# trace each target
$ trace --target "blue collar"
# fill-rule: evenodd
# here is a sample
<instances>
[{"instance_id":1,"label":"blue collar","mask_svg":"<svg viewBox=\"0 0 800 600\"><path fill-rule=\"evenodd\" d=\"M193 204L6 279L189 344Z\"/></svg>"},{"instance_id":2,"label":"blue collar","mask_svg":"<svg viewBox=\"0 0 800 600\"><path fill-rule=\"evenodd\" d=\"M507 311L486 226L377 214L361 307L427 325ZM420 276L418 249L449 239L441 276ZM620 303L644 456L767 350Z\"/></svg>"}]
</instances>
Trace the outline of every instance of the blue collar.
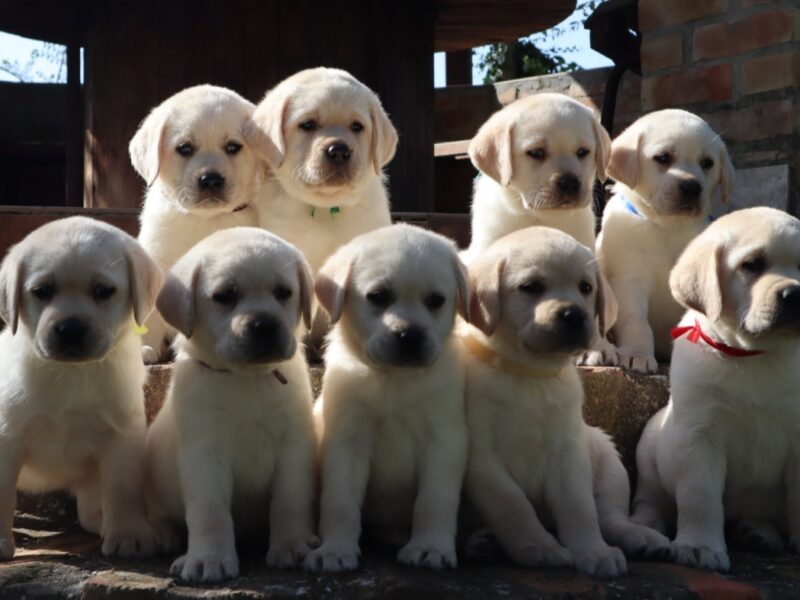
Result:
<instances>
[{"instance_id":1,"label":"blue collar","mask_svg":"<svg viewBox=\"0 0 800 600\"><path fill-rule=\"evenodd\" d=\"M632 214L640 218L645 219L646 217L642 215L632 202L621 192L616 192L615 197L619 199L625 209ZM712 215L708 215L707 219L709 223L713 222L716 218Z\"/></svg>"}]
</instances>

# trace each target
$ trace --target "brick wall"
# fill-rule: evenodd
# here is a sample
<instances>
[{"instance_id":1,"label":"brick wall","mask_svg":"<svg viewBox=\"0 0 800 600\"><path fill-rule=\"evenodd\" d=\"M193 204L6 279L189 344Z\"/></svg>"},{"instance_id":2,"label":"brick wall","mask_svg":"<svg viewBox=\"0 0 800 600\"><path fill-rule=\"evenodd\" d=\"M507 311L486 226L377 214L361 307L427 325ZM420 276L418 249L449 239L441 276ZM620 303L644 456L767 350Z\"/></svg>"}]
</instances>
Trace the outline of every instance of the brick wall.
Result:
<instances>
[{"instance_id":1,"label":"brick wall","mask_svg":"<svg viewBox=\"0 0 800 600\"><path fill-rule=\"evenodd\" d=\"M738 172L735 205L770 204L797 214L800 207L800 126L798 122L800 71L800 6L794 1L735 0L639 0L639 22L643 35L641 105L644 112L670 107L681 107L701 115L722 135L730 150Z\"/></svg>"}]
</instances>

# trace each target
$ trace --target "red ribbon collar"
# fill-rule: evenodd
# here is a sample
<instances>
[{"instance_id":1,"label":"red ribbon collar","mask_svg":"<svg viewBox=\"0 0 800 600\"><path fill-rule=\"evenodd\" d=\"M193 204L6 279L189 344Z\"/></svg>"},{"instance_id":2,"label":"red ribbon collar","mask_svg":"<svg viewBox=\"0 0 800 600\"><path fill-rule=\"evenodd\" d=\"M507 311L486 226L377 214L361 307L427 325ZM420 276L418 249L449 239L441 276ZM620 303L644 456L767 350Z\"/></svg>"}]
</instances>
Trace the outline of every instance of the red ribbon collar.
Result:
<instances>
[{"instance_id":1,"label":"red ribbon collar","mask_svg":"<svg viewBox=\"0 0 800 600\"><path fill-rule=\"evenodd\" d=\"M696 344L701 339L709 346L726 355L734 357L747 357L759 355L765 352L757 350L749 350L733 347L714 340L702 331L699 323L696 319L693 326L684 326L674 327L671 331L672 338L676 339L688 333L687 340Z\"/></svg>"}]
</instances>

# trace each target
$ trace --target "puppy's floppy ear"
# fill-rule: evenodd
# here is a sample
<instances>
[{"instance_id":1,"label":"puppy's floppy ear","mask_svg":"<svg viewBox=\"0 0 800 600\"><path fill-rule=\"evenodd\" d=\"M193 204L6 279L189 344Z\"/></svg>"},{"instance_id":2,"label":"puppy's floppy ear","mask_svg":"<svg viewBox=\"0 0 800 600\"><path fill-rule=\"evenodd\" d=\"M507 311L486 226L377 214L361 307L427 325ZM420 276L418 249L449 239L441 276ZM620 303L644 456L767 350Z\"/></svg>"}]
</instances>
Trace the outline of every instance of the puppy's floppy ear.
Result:
<instances>
[{"instance_id":1,"label":"puppy's floppy ear","mask_svg":"<svg viewBox=\"0 0 800 600\"><path fill-rule=\"evenodd\" d=\"M489 337L495 330L501 315L501 304L500 291L502 276L505 265L505 258L497 260L491 257L479 258L469 266L469 270L472 290L470 306L471 323Z\"/></svg>"},{"instance_id":2,"label":"puppy's floppy ear","mask_svg":"<svg viewBox=\"0 0 800 600\"><path fill-rule=\"evenodd\" d=\"M723 253L723 244L713 245L710 241L700 240L695 240L685 250L670 273L669 282L673 296L678 303L685 307L702 313L712 321L716 321L722 313L723 301L721 282L721 269Z\"/></svg>"},{"instance_id":3,"label":"puppy's floppy ear","mask_svg":"<svg viewBox=\"0 0 800 600\"><path fill-rule=\"evenodd\" d=\"M631 188L635 187L638 180L639 160L639 150L642 135L637 127L631 126L624 131L612 142L610 157L606 171L608 176L621 183Z\"/></svg>"},{"instance_id":4,"label":"puppy's floppy ear","mask_svg":"<svg viewBox=\"0 0 800 600\"><path fill-rule=\"evenodd\" d=\"M731 189L733 185L735 176L735 170L726 147L723 143L722 146L719 157L720 169L720 175L718 183L720 190L720 198L722 203L727 203L729 198Z\"/></svg>"},{"instance_id":5,"label":"puppy's floppy ear","mask_svg":"<svg viewBox=\"0 0 800 600\"><path fill-rule=\"evenodd\" d=\"M505 122L499 119L490 119L481 128L469 144L468 151L471 161L475 167L505 187L510 184L513 174L512 142L514 122L510 119Z\"/></svg>"},{"instance_id":6,"label":"puppy's floppy ear","mask_svg":"<svg viewBox=\"0 0 800 600\"><path fill-rule=\"evenodd\" d=\"M157 299L156 305L160 313L166 322L175 328L188 338L192 337L196 313L196 297L197 285L201 270L200 265L189 262L180 261L167 276Z\"/></svg>"},{"instance_id":7,"label":"puppy's floppy ear","mask_svg":"<svg viewBox=\"0 0 800 600\"><path fill-rule=\"evenodd\" d=\"M612 289L608 281L602 273L598 272L597 282L598 286L596 295L595 312L598 319L599 329L600 336L605 336L617 320L618 312L618 304Z\"/></svg>"},{"instance_id":8,"label":"puppy's floppy ear","mask_svg":"<svg viewBox=\"0 0 800 600\"><path fill-rule=\"evenodd\" d=\"M285 122L289 107L290 95L282 90L274 90L267 93L263 100L256 108L252 117L252 122L246 123L244 131L245 138L260 156L269 162L273 168L279 168L285 160L286 148L286 141L284 131Z\"/></svg>"},{"instance_id":9,"label":"puppy's floppy ear","mask_svg":"<svg viewBox=\"0 0 800 600\"><path fill-rule=\"evenodd\" d=\"M298 277L300 293L300 306L302 318L306 329L311 329L312 323L312 314L314 291L313 279L310 267L304 258L299 257L297 264Z\"/></svg>"},{"instance_id":10,"label":"puppy's floppy ear","mask_svg":"<svg viewBox=\"0 0 800 600\"><path fill-rule=\"evenodd\" d=\"M370 111L370 115L372 131L372 135L370 147L370 153L372 160L374 169L376 174L380 174L383 167L391 161L395 154L398 138L396 130L382 106L376 95L374 97Z\"/></svg>"},{"instance_id":11,"label":"puppy's floppy ear","mask_svg":"<svg viewBox=\"0 0 800 600\"><path fill-rule=\"evenodd\" d=\"M158 174L160 166L160 152L163 135L170 111L162 105L153 109L140 125L129 144L129 153L132 165L139 174L145 181L148 186L152 185Z\"/></svg>"},{"instance_id":12,"label":"puppy's floppy ear","mask_svg":"<svg viewBox=\"0 0 800 600\"><path fill-rule=\"evenodd\" d=\"M24 272L22 252L15 245L8 253L0 266L0 316L10 329L12 334L16 333L18 326L20 306L22 299L22 291Z\"/></svg>"},{"instance_id":13,"label":"puppy's floppy ear","mask_svg":"<svg viewBox=\"0 0 800 600\"><path fill-rule=\"evenodd\" d=\"M607 173L611 152L611 140L609 134L601 124L594 114L592 120L595 138L596 149L595 154L595 158L597 178L600 182L604 182L607 178Z\"/></svg>"},{"instance_id":14,"label":"puppy's floppy ear","mask_svg":"<svg viewBox=\"0 0 800 600\"><path fill-rule=\"evenodd\" d=\"M456 254L453 258L455 270L458 291L457 306L458 312L466 322L471 322L471 289L469 283L469 274L465 265Z\"/></svg>"},{"instance_id":15,"label":"puppy's floppy ear","mask_svg":"<svg viewBox=\"0 0 800 600\"><path fill-rule=\"evenodd\" d=\"M341 317L346 299L346 294L351 274L354 258L351 252L345 249L341 249L329 258L317 274L314 289L319 302L330 315L330 324L334 325Z\"/></svg>"},{"instance_id":16,"label":"puppy's floppy ear","mask_svg":"<svg viewBox=\"0 0 800 600\"><path fill-rule=\"evenodd\" d=\"M153 309L164 279L160 268L137 242L133 241L125 248L125 257L127 264L131 299L135 321L137 325L141 325Z\"/></svg>"}]
</instances>

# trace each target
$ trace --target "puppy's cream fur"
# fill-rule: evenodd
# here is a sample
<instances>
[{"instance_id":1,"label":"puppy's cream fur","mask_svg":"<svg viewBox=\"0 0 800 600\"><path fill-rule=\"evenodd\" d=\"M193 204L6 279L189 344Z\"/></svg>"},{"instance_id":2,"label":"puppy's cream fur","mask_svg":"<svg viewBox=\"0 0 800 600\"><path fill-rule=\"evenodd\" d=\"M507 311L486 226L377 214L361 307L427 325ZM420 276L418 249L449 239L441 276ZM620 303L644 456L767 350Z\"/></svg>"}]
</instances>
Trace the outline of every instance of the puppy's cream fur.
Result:
<instances>
[{"instance_id":1,"label":"puppy's cream fur","mask_svg":"<svg viewBox=\"0 0 800 600\"><path fill-rule=\"evenodd\" d=\"M390 224L389 205L381 169L394 157L398 136L376 95L344 70L317 68L302 71L288 78L268 92L254 112L254 125L247 136L272 167L259 203L259 224L294 244L301 250L315 273L336 249L357 235ZM335 144L345 144L349 150L349 159L339 162L331 161L326 152Z\"/></svg>"},{"instance_id":2,"label":"puppy's cream fur","mask_svg":"<svg viewBox=\"0 0 800 600\"><path fill-rule=\"evenodd\" d=\"M166 320L180 332L175 342L178 353L169 394L148 435L148 499L153 518L174 547L173 523L185 521L188 528L188 552L173 563L172 572L184 580L210 582L238 575L238 561L235 546L235 530L252 538L269 533L268 566L293 568L313 543L313 513L315 442L312 413L312 393L303 353L298 350L301 315L308 325L313 291L309 267L296 249L277 237L257 228L234 228L213 234L197 245L175 265L157 302Z\"/></svg>"},{"instance_id":3,"label":"puppy's cream fur","mask_svg":"<svg viewBox=\"0 0 800 600\"><path fill-rule=\"evenodd\" d=\"M566 232L586 246L593 248L595 239L595 222L592 210L592 190L596 177L605 181L605 169L609 158L610 138L590 109L564 95L545 93L521 98L494 114L480 129L469 145L469 152L473 165L483 173L476 181L472 209L472 242L463 257L468 263L494 241L514 231L536 225L549 226ZM563 177L573 178L577 185L569 194L558 186Z\"/></svg>"},{"instance_id":4,"label":"puppy's cream fur","mask_svg":"<svg viewBox=\"0 0 800 600\"><path fill-rule=\"evenodd\" d=\"M620 306L619 318L613 330L623 367L642 372L655 372L658 361L668 361L671 350L670 330L680 318L683 310L672 298L668 286L669 272L690 240L707 226L712 198L719 192L724 203L727 199L733 176L733 169L724 143L701 118L682 110L669 109L651 113L639 119L614 140L608 172L616 181L615 194L604 211L602 230L598 238L596 251L603 273L608 279ZM687 194L681 191L682 185L696 192ZM626 201L633 205L636 214L626 205Z\"/></svg>"},{"instance_id":5,"label":"puppy's cream fur","mask_svg":"<svg viewBox=\"0 0 800 600\"><path fill-rule=\"evenodd\" d=\"M627 475L608 434L585 423L582 416L583 388L572 357L590 345L598 316L601 332L615 320L616 307L590 250L562 232L550 228L538 227L517 231L495 242L468 267L473 288L472 325L465 325L461 333L466 355L466 405L471 446L465 489L510 558L518 564L529 566L572 566L587 574L612 577L626 573L626 560L616 544L627 552L652 554L667 549L668 539L654 531L629 522L629 486Z\"/></svg>"},{"instance_id":6,"label":"puppy's cream fur","mask_svg":"<svg viewBox=\"0 0 800 600\"><path fill-rule=\"evenodd\" d=\"M785 536L796 547L800 539L800 408L796 400L800 379L800 220L768 207L741 210L720 218L689 244L670 274L670 285L677 302L689 309L681 323L692 326L696 320L709 338L737 348L764 351L759 356L729 357L701 341L693 344L685 334L676 340L672 358L670 403L650 420L636 449L639 478L633 519L666 532L678 527L671 551L677 563L724 571L730 566L724 534L725 521L737 522L748 542L777 551L785 546Z\"/></svg>"},{"instance_id":7,"label":"puppy's cream fur","mask_svg":"<svg viewBox=\"0 0 800 600\"><path fill-rule=\"evenodd\" d=\"M132 164L148 185L142 214L139 241L162 268L168 271L176 261L195 244L212 233L224 228L257 224L256 210L252 204L264 164L245 140L244 129L252 115L254 105L231 90L211 85L200 85L183 90L164 101L146 117L131 140L129 148ZM154 311L147 323L148 331L144 337L145 344L153 350L144 356L149 363L165 355L164 340L173 336L175 331L167 327L158 313ZM202 186L201 177L216 173L224 178L224 184Z\"/></svg>"},{"instance_id":8,"label":"puppy's cream fur","mask_svg":"<svg viewBox=\"0 0 800 600\"><path fill-rule=\"evenodd\" d=\"M14 553L12 526L17 489L35 492L66 489L77 495L78 518L83 528L103 536L102 553L124 556L152 554L156 539L145 515L143 484L145 421L143 390L146 374L141 358L141 342L134 331L134 323L142 323L153 307L162 279L160 270L133 238L112 226L86 218L74 217L43 225L10 250L0 268L0 315L7 325L0 335L0 492L0 559L10 559Z\"/></svg>"},{"instance_id":9,"label":"puppy's cream fur","mask_svg":"<svg viewBox=\"0 0 800 600\"><path fill-rule=\"evenodd\" d=\"M349 571L357 566L362 522L382 539L402 546L397 556L400 563L437 569L456 566L455 541L457 512L466 456L467 437L463 403L463 373L456 342L451 336L457 307L465 316L469 298L465 272L450 240L411 226L395 225L359 236L332 256L321 270L316 283L317 296L335 324L328 339L322 397L323 436L322 441L321 546L306 557L305 567L312 571Z\"/></svg>"}]
</instances>

